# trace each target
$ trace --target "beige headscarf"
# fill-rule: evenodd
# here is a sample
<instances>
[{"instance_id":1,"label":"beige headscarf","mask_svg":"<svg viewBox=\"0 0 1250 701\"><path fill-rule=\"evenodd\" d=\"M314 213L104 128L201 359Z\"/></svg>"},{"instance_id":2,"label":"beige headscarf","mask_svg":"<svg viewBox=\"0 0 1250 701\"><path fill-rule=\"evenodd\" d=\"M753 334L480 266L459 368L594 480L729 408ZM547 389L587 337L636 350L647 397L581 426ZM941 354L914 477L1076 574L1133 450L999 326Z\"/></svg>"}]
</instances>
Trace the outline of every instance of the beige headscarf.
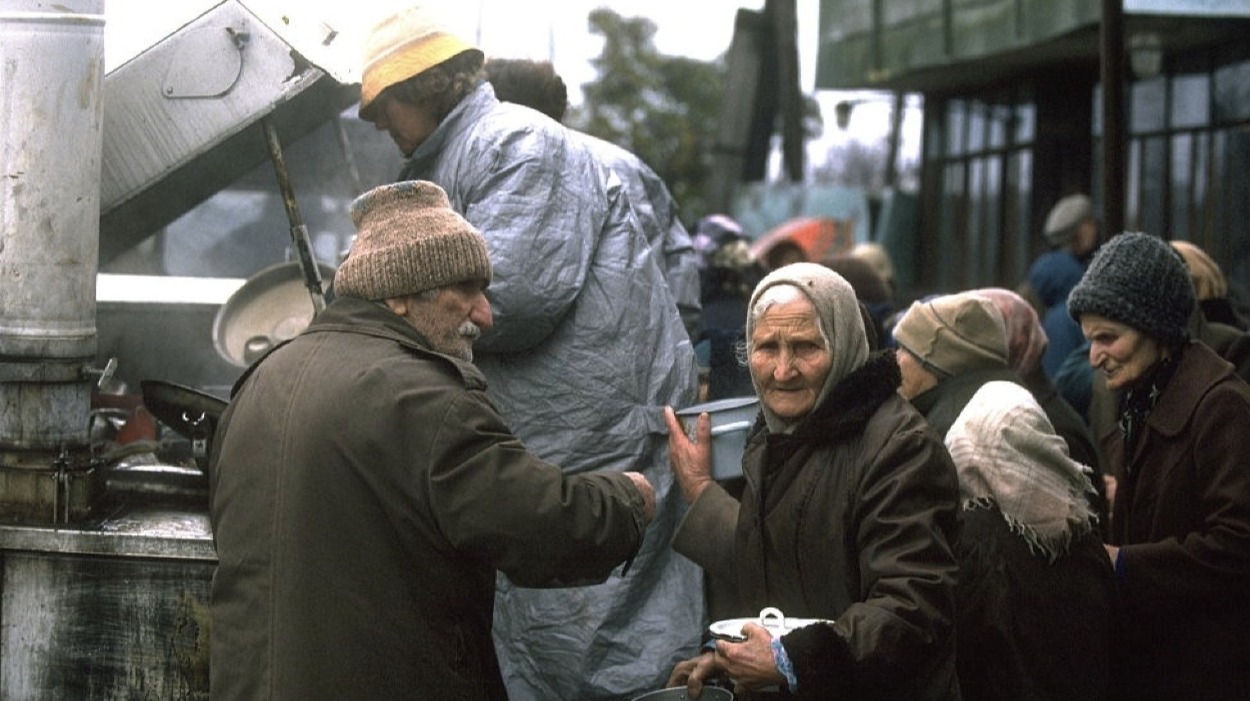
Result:
<instances>
[{"instance_id":1,"label":"beige headscarf","mask_svg":"<svg viewBox=\"0 0 1250 701\"><path fill-rule=\"evenodd\" d=\"M1003 318L1006 331L1007 345L1007 360L1009 368L1023 376L1027 376L1039 369L1041 359L1048 345L1048 338L1033 307L1016 292L1004 288L991 287L975 289L973 293L986 297L994 303Z\"/></svg>"},{"instance_id":2,"label":"beige headscarf","mask_svg":"<svg viewBox=\"0 0 1250 701\"><path fill-rule=\"evenodd\" d=\"M968 403L946 435L945 442L957 468L962 502L965 509L997 505L1010 527L1027 542L1031 550L1045 554L1052 562L1066 552L1071 540L1091 530L1095 521L1087 496L1095 491L1090 480L1091 469L1069 457L1067 444L1054 430L1044 411L1030 392L1014 382L994 381L982 386Z\"/></svg>"},{"instance_id":3,"label":"beige headscarf","mask_svg":"<svg viewBox=\"0 0 1250 701\"><path fill-rule=\"evenodd\" d=\"M767 311L769 304L759 305L761 297L768 289L781 285L788 285L796 288L809 298L816 310L823 336L831 346L832 366L815 406L819 406L838 382L865 363L869 353L867 335L854 290L844 278L825 266L814 263L796 263L779 268L768 275L757 284L748 306L745 333L749 357L755 321ZM765 406L760 406L769 430L773 432L788 432L799 422L783 419L775 415ZM760 386L752 374L752 380L756 393L760 395Z\"/></svg>"},{"instance_id":4,"label":"beige headscarf","mask_svg":"<svg viewBox=\"0 0 1250 701\"><path fill-rule=\"evenodd\" d=\"M1219 266L1212 257L1196 245L1184 240L1173 240L1169 243L1180 253L1186 264L1194 284L1198 301L1225 298L1228 293L1228 286L1226 278Z\"/></svg>"}]
</instances>

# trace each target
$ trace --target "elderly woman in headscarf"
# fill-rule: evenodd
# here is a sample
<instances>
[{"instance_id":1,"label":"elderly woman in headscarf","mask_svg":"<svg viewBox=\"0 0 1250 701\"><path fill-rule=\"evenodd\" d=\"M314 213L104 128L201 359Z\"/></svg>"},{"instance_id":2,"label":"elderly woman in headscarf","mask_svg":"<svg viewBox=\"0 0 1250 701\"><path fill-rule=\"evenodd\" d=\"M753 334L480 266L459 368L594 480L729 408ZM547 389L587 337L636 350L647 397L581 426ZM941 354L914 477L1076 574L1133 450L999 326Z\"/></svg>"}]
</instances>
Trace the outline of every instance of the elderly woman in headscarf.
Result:
<instances>
[{"instance_id":1,"label":"elderly woman in headscarf","mask_svg":"<svg viewBox=\"0 0 1250 701\"><path fill-rule=\"evenodd\" d=\"M1074 460L1093 469L1092 481L1096 490L1089 499L1099 517L1100 528L1104 528L1108 518L1103 466L1089 427L1085 419L1059 392L1055 385L1042 369L1041 358L1048 345L1048 340L1035 309L1019 293L1003 288L990 287L973 290L978 294L992 301L1003 317L1007 338L1007 366L1016 373L1044 411L1055 432L1066 442L1069 454Z\"/></svg>"},{"instance_id":2,"label":"elderly woman in headscarf","mask_svg":"<svg viewBox=\"0 0 1250 701\"><path fill-rule=\"evenodd\" d=\"M758 284L750 300L746 325L746 356L761 409L741 459L746 485L738 501L710 477L710 418L699 415L691 442L671 410L667 410L671 467L690 508L674 540L674 548L705 568L711 576L736 580L744 617L773 606L789 617L820 619L806 626L772 632L751 622L742 626L745 642L716 641L714 648L677 665L668 683L698 693L709 678L729 677L744 698L863 699L958 699L954 654L953 597L956 568L953 550L958 518L957 481L954 466L940 438L910 404L897 394L901 376L891 351L871 352L855 294L848 281L821 264L797 263L775 270Z\"/></svg>"},{"instance_id":3,"label":"elderly woman in headscarf","mask_svg":"<svg viewBox=\"0 0 1250 701\"><path fill-rule=\"evenodd\" d=\"M1103 247L1069 297L1068 309L1090 342L1089 361L1118 399L1118 426L1099 437L1117 483L1107 554L1114 566L1123 614L1116 652L1116 693L1132 699L1198 700L1245 699L1250 685L1250 611L1244 604L1250 588L1250 473L1245 460L1250 433L1250 387L1208 345L1189 339L1188 322L1196 303L1193 283L1182 259L1163 239L1143 233L1121 233Z\"/></svg>"},{"instance_id":4,"label":"elderly woman in headscarf","mask_svg":"<svg viewBox=\"0 0 1250 701\"><path fill-rule=\"evenodd\" d=\"M1065 701L1106 701L1109 688L1111 617L1115 596L1112 571L1107 562L1089 498L1093 491L1090 468L1071 458L1065 444L1030 391L1013 382L991 381L979 387L944 438L958 470L964 521L957 550L959 558L957 662L963 701L1026 699Z\"/></svg>"}]
</instances>

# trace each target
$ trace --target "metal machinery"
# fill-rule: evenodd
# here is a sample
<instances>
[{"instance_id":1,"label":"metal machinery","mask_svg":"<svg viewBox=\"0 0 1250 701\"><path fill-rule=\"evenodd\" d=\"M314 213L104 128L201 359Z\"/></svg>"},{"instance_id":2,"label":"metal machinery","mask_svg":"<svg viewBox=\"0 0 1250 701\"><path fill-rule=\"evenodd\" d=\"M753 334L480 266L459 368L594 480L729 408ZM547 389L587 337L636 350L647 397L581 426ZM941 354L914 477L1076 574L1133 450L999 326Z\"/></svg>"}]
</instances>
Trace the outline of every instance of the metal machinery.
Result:
<instances>
[{"instance_id":1,"label":"metal machinery","mask_svg":"<svg viewBox=\"0 0 1250 701\"><path fill-rule=\"evenodd\" d=\"M283 177L279 148L338 116L358 95L349 72L330 68L338 34L324 24L279 12L263 17L237 1L222 2L105 76L103 36L104 0L0 0L0 244L0 537L0 699L206 699L208 684L208 597L215 558L207 516L207 479L202 468L161 464L141 450L119 450L95 436L99 415L96 389L114 370L95 366L96 336L95 283L100 259L141 241L270 156ZM213 419L211 403L158 386L153 402L202 442Z\"/></svg>"}]
</instances>

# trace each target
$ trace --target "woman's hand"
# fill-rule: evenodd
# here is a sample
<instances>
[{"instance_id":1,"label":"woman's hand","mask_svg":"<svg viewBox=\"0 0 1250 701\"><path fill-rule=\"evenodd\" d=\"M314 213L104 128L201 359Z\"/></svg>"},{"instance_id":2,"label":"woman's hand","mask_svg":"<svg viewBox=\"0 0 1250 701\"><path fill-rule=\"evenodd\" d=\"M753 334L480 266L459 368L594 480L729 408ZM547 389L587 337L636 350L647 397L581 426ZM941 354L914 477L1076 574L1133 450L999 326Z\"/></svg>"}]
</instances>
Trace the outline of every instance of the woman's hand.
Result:
<instances>
[{"instance_id":1,"label":"woman's hand","mask_svg":"<svg viewBox=\"0 0 1250 701\"><path fill-rule=\"evenodd\" d=\"M787 682L776 666L771 646L772 636L764 626L752 623L748 623L743 626L743 633L747 638L746 642L737 643L725 641L717 641L715 666L735 682L735 694L747 690L782 685Z\"/></svg>"},{"instance_id":2,"label":"woman's hand","mask_svg":"<svg viewBox=\"0 0 1250 701\"><path fill-rule=\"evenodd\" d=\"M672 687L685 686L691 699L697 699L701 694L705 679L715 676L720 671L716 664L717 654L711 651L707 651L696 657L678 663L674 668L665 687Z\"/></svg>"},{"instance_id":3,"label":"woman's hand","mask_svg":"<svg viewBox=\"0 0 1250 701\"><path fill-rule=\"evenodd\" d=\"M709 414L705 412L699 414L696 420L695 440L691 442L672 408L667 405L664 409L664 418L669 430L668 443L670 464L681 491L687 503L693 503L699 496L713 481L711 475L711 423Z\"/></svg>"}]
</instances>

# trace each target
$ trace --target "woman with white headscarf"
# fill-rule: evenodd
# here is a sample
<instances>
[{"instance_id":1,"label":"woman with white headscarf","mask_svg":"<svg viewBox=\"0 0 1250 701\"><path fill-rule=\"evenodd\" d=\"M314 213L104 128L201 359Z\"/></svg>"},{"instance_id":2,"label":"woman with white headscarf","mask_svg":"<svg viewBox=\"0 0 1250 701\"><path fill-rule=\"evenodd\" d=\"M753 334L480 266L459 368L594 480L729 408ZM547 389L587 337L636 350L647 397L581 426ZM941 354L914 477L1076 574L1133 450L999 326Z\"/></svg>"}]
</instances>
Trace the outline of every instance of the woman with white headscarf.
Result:
<instances>
[{"instance_id":1,"label":"woman with white headscarf","mask_svg":"<svg viewBox=\"0 0 1250 701\"><path fill-rule=\"evenodd\" d=\"M1022 699L1065 701L1106 701L1110 687L1110 652L1114 583L1089 498L1094 491L1091 469L1071 458L1066 445L1031 392L1012 381L991 381L979 387L944 438L957 467L964 519L958 549L960 573L957 591L958 668L963 701Z\"/></svg>"},{"instance_id":2,"label":"woman with white headscarf","mask_svg":"<svg viewBox=\"0 0 1250 701\"><path fill-rule=\"evenodd\" d=\"M674 539L674 548L705 568L710 576L736 582L744 616L753 616L764 607L778 607L786 616L822 620L777 636L754 624L743 625L744 642L717 641L714 649L678 664L668 682L698 692L707 680L724 676L734 680L740 698L859 699L956 699L953 592L956 570L953 547L957 524L957 481L954 466L938 435L897 391L901 375L890 351L871 352L853 289L841 276L821 264L799 263L778 269L760 281L750 301L746 324L747 360L762 409L743 454L744 491L738 501L710 477L710 419L699 416L693 442L687 438L671 409L667 411L671 466L690 508Z\"/></svg>"}]
</instances>

